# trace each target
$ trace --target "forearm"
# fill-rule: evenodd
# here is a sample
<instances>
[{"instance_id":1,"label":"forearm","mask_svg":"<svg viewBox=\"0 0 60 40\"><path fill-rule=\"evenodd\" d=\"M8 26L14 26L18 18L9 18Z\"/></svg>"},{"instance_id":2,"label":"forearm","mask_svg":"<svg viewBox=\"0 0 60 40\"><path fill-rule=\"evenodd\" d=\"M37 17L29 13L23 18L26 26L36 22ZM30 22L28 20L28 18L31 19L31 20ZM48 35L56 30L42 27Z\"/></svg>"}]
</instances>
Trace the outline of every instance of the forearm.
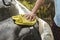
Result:
<instances>
[{"instance_id":1,"label":"forearm","mask_svg":"<svg viewBox=\"0 0 60 40\"><path fill-rule=\"evenodd\" d=\"M32 10L33 14L37 14L36 13L39 7L42 3L43 0L37 0L33 9Z\"/></svg>"}]
</instances>

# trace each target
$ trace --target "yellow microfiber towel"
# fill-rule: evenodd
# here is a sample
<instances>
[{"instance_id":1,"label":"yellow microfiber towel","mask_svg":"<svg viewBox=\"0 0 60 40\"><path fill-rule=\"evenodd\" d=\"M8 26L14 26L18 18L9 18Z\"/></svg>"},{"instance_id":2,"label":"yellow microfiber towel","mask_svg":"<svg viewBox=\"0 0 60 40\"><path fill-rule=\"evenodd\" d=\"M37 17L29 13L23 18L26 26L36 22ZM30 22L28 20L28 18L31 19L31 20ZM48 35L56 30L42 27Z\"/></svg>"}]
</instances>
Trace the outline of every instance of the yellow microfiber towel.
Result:
<instances>
[{"instance_id":1,"label":"yellow microfiber towel","mask_svg":"<svg viewBox=\"0 0 60 40\"><path fill-rule=\"evenodd\" d=\"M32 21L27 20L24 16L24 14L19 14L21 15L13 16L12 15L12 19L16 21L14 22L19 25L30 25L28 26L33 25L36 23L36 18Z\"/></svg>"}]
</instances>

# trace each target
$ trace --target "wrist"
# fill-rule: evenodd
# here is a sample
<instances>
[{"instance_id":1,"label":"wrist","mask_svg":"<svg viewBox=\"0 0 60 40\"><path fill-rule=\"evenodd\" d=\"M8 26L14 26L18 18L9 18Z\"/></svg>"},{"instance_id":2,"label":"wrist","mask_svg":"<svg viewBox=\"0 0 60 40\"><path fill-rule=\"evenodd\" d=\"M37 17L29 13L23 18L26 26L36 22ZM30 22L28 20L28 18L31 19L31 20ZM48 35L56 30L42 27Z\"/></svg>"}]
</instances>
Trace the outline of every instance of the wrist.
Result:
<instances>
[{"instance_id":1,"label":"wrist","mask_svg":"<svg viewBox=\"0 0 60 40\"><path fill-rule=\"evenodd\" d=\"M36 13L35 12L31 12L31 14L36 15Z\"/></svg>"},{"instance_id":2,"label":"wrist","mask_svg":"<svg viewBox=\"0 0 60 40\"><path fill-rule=\"evenodd\" d=\"M36 14L36 11L32 10L32 14Z\"/></svg>"},{"instance_id":3,"label":"wrist","mask_svg":"<svg viewBox=\"0 0 60 40\"><path fill-rule=\"evenodd\" d=\"M36 17L36 13L32 12L31 11L31 15L35 15Z\"/></svg>"}]
</instances>

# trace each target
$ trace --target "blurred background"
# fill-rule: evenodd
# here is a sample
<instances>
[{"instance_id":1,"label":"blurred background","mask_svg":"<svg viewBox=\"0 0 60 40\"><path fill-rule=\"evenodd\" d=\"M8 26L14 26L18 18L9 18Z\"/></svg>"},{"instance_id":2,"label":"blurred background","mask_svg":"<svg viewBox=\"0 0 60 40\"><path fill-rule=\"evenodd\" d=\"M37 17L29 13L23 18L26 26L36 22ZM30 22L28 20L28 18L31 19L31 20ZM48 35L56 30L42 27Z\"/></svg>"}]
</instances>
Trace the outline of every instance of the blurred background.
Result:
<instances>
[{"instance_id":1,"label":"blurred background","mask_svg":"<svg viewBox=\"0 0 60 40\"><path fill-rule=\"evenodd\" d=\"M49 23L49 24L52 28L53 23L52 25L53 21L53 19L55 14L55 10L54 7L55 9L54 4L54 0L43 0L43 5L42 3L38 11L37 12L37 16L42 19L48 23ZM19 1L30 10L32 10L33 6L34 7L36 0L17 0Z\"/></svg>"}]
</instances>

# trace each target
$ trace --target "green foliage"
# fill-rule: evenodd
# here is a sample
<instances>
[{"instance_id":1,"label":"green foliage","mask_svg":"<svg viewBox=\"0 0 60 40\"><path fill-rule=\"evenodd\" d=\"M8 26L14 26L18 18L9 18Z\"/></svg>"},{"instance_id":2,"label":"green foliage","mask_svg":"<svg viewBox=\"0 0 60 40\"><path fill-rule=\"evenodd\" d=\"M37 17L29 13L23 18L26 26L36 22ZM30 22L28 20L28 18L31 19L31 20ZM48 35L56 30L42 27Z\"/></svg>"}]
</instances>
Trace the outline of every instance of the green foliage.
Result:
<instances>
[{"instance_id":1,"label":"green foliage","mask_svg":"<svg viewBox=\"0 0 60 40\"><path fill-rule=\"evenodd\" d=\"M43 0L44 2L40 7L38 11L37 12L37 16L43 19L49 23L51 25L53 17L54 17L54 2L51 0ZM34 7L36 0L19 0L20 2L30 10L32 10L33 6Z\"/></svg>"},{"instance_id":2,"label":"green foliage","mask_svg":"<svg viewBox=\"0 0 60 40\"><path fill-rule=\"evenodd\" d=\"M26 0L20 0L22 1L19 0L20 2L30 10L34 7L35 3L35 1L29 0L30 1Z\"/></svg>"}]
</instances>

